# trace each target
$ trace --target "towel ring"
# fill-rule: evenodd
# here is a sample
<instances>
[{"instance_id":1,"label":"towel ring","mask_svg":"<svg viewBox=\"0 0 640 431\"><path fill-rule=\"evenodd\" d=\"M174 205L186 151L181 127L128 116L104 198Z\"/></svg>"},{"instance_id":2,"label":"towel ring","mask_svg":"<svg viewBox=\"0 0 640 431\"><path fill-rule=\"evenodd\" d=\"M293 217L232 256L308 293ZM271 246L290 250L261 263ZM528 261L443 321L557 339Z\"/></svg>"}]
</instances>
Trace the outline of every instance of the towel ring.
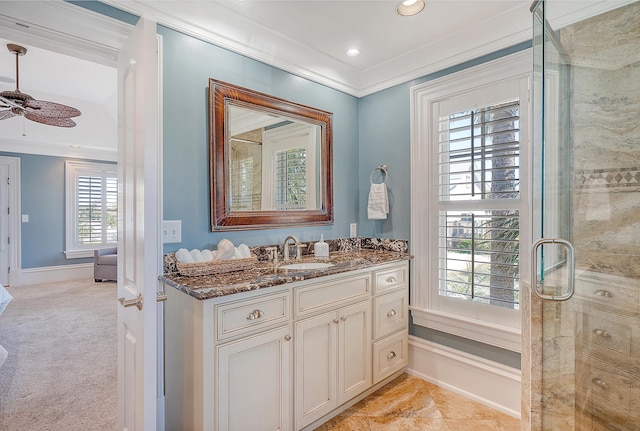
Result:
<instances>
[{"instance_id":1,"label":"towel ring","mask_svg":"<svg viewBox=\"0 0 640 431\"><path fill-rule=\"evenodd\" d=\"M373 180L373 176L376 171L381 171L383 178L382 184L386 184L386 182L388 175L387 166L383 164L371 170L370 177L370 184L374 184Z\"/></svg>"}]
</instances>

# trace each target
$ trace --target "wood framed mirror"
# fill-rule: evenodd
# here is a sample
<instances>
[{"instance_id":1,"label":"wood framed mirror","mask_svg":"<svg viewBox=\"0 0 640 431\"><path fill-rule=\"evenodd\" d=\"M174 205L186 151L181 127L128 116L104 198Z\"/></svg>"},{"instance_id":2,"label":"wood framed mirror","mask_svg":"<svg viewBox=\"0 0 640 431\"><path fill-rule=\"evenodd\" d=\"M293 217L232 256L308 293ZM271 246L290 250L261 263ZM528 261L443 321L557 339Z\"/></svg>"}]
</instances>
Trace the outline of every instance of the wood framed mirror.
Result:
<instances>
[{"instance_id":1,"label":"wood framed mirror","mask_svg":"<svg viewBox=\"0 0 640 431\"><path fill-rule=\"evenodd\" d=\"M327 112L210 78L209 83L209 151L211 231L259 229L306 225L327 225L333 223L332 146L332 114Z\"/></svg>"}]
</instances>

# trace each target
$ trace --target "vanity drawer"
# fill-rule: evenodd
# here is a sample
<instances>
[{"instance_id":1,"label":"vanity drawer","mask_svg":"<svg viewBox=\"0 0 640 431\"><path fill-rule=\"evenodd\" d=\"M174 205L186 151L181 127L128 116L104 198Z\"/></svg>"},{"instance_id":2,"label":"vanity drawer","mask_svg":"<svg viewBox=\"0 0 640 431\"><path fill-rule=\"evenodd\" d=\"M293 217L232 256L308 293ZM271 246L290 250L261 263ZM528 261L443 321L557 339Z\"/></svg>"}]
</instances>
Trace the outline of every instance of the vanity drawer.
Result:
<instances>
[{"instance_id":1,"label":"vanity drawer","mask_svg":"<svg viewBox=\"0 0 640 431\"><path fill-rule=\"evenodd\" d=\"M408 321L407 311L408 311L407 297L408 295L406 289L380 296L374 298L374 339L377 339L407 327Z\"/></svg>"},{"instance_id":2,"label":"vanity drawer","mask_svg":"<svg viewBox=\"0 0 640 431\"><path fill-rule=\"evenodd\" d=\"M370 297L371 293L371 278L369 274L362 274L362 275L339 279L335 279L324 283L317 283L307 286L294 289L294 308L296 317L305 316L325 309L334 308L344 305L345 301L366 299Z\"/></svg>"},{"instance_id":3,"label":"vanity drawer","mask_svg":"<svg viewBox=\"0 0 640 431\"><path fill-rule=\"evenodd\" d=\"M374 294L378 294L406 286L408 277L407 272L407 265L402 265L387 270L377 271L374 274L375 285L374 290Z\"/></svg>"},{"instance_id":4,"label":"vanity drawer","mask_svg":"<svg viewBox=\"0 0 640 431\"><path fill-rule=\"evenodd\" d=\"M407 332L403 330L393 335L374 343L373 348L373 383L376 384L385 378L402 369L408 365L408 337Z\"/></svg>"},{"instance_id":5,"label":"vanity drawer","mask_svg":"<svg viewBox=\"0 0 640 431\"><path fill-rule=\"evenodd\" d=\"M290 315L290 295L288 291L284 291L276 294L266 295L239 301L217 305L215 307L216 336L217 340L224 340L239 335L251 332L277 324L288 322Z\"/></svg>"}]
</instances>

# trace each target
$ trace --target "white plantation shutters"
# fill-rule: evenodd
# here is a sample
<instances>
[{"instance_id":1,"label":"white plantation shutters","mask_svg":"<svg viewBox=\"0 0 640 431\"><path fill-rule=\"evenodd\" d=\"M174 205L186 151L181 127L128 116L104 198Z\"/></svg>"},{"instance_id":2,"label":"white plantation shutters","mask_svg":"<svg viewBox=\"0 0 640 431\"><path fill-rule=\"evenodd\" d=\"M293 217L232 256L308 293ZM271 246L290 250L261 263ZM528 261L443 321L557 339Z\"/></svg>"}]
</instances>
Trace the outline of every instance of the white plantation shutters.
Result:
<instances>
[{"instance_id":1,"label":"white plantation shutters","mask_svg":"<svg viewBox=\"0 0 640 431\"><path fill-rule=\"evenodd\" d=\"M66 254L68 258L92 256L92 250L117 245L117 222L118 218L117 195L117 166L113 164L68 161L65 165L67 210L66 217L67 232L66 237Z\"/></svg>"},{"instance_id":2,"label":"white plantation shutters","mask_svg":"<svg viewBox=\"0 0 640 431\"><path fill-rule=\"evenodd\" d=\"M439 179L438 219L439 243L439 294L509 308L517 308L519 297L519 186L520 182L519 103L518 99L442 115L439 119L438 165Z\"/></svg>"}]
</instances>

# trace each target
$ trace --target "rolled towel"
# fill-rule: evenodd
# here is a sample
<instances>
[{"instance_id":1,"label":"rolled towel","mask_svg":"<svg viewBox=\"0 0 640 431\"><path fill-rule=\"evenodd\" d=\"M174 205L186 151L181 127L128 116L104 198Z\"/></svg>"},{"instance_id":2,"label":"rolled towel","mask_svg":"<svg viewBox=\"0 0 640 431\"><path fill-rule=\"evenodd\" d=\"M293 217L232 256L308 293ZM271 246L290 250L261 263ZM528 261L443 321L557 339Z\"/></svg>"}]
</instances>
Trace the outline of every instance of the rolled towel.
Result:
<instances>
[{"instance_id":1,"label":"rolled towel","mask_svg":"<svg viewBox=\"0 0 640 431\"><path fill-rule=\"evenodd\" d=\"M234 257L235 251L235 247L232 242L226 239L223 239L218 243L217 250L215 257L215 260L219 260L230 259Z\"/></svg>"},{"instance_id":2,"label":"rolled towel","mask_svg":"<svg viewBox=\"0 0 640 431\"><path fill-rule=\"evenodd\" d=\"M236 247L234 252L233 259L241 259L242 257L241 253L237 247Z\"/></svg>"},{"instance_id":3,"label":"rolled towel","mask_svg":"<svg viewBox=\"0 0 640 431\"><path fill-rule=\"evenodd\" d=\"M192 258L195 263L202 262L204 261L203 257L200 250L196 249L194 249L190 251Z\"/></svg>"},{"instance_id":4,"label":"rolled towel","mask_svg":"<svg viewBox=\"0 0 640 431\"><path fill-rule=\"evenodd\" d=\"M250 258L251 256L251 252L249 248L246 244L242 244L237 247L238 253L239 251L240 258Z\"/></svg>"},{"instance_id":5,"label":"rolled towel","mask_svg":"<svg viewBox=\"0 0 640 431\"><path fill-rule=\"evenodd\" d=\"M211 261L214 259L214 255L213 254L210 250L206 249L204 250L202 250L201 253L202 257L205 262Z\"/></svg>"},{"instance_id":6,"label":"rolled towel","mask_svg":"<svg viewBox=\"0 0 640 431\"><path fill-rule=\"evenodd\" d=\"M181 263L193 263L194 261L190 253L187 249L184 248L180 248L175 254L177 261Z\"/></svg>"}]
</instances>

